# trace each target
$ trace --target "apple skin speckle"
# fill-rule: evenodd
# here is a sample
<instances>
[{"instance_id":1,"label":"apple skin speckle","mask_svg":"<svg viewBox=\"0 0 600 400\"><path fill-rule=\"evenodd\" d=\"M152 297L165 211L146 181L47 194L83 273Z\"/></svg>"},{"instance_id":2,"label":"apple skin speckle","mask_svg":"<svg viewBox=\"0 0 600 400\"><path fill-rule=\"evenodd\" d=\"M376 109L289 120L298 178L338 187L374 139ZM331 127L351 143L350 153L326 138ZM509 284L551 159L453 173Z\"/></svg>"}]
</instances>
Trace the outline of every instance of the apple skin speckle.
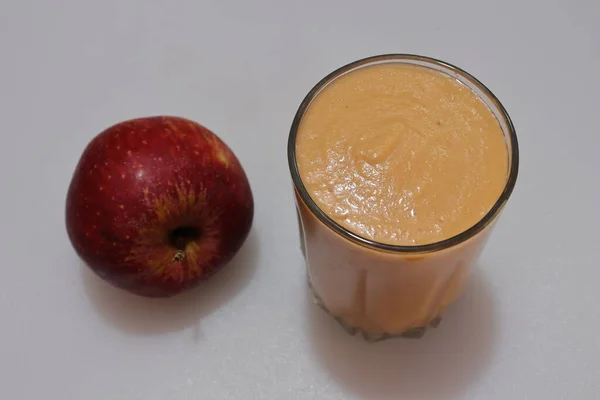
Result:
<instances>
[{"instance_id":1,"label":"apple skin speckle","mask_svg":"<svg viewBox=\"0 0 600 400\"><path fill-rule=\"evenodd\" d=\"M253 219L254 205L250 185L241 164L227 145L208 129L197 123L183 118L168 116L155 116L125 121L110 127L96 136L85 149L77 165L68 190L66 205L66 229L72 244L77 253L96 274L117 287L142 296L163 297L175 295L193 287L225 266L240 248L248 235ZM180 247L174 246L171 234L181 227L196 229L199 235Z\"/></svg>"}]
</instances>

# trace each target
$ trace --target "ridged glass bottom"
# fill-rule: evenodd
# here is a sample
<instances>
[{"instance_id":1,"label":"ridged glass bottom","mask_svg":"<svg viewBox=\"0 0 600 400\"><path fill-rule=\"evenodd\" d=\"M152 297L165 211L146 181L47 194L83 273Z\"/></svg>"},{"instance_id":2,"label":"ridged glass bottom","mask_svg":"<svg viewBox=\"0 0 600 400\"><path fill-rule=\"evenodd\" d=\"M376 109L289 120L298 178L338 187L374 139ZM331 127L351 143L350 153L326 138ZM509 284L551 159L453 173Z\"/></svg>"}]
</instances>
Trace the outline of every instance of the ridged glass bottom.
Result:
<instances>
[{"instance_id":1,"label":"ridged glass bottom","mask_svg":"<svg viewBox=\"0 0 600 400\"><path fill-rule=\"evenodd\" d=\"M351 335L361 335L367 342L375 342L393 338L403 338L418 339L423 337L428 327L429 328L437 328L441 322L441 316L435 317L425 326L417 327L409 329L401 333L379 333L367 332L360 328L349 325L348 323L341 318L332 314L325 306L323 302L315 291L309 279L308 280L308 285L312 294L313 302L333 318Z\"/></svg>"}]
</instances>

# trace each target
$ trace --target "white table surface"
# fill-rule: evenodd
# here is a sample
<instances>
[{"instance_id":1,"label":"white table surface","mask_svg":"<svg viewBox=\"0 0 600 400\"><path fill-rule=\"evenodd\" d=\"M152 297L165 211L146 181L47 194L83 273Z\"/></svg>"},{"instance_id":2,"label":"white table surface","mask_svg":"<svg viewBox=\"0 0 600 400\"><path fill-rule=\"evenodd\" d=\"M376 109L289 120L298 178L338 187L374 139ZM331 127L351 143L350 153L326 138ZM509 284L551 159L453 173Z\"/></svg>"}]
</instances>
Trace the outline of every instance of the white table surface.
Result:
<instances>
[{"instance_id":1,"label":"white table surface","mask_svg":"<svg viewBox=\"0 0 600 400\"><path fill-rule=\"evenodd\" d=\"M5 0L0 5L1 206L0 211L0 400L217 399L368 399L600 399L600 75L600 3L596 1L481 1L273 1ZM419 341L399 340L372 345L345 334L338 325L312 306L307 293L286 156L286 140L293 116L304 95L325 74L354 59L387 52L409 52L437 57L459 65L485 82L505 104L518 130L522 159L518 185L491 239L465 297L448 312L441 326ZM96 133L119 120L151 114L175 114L194 119L210 127L232 147L248 172L256 201L255 222L249 240L231 266L197 291L168 300L146 300L117 291L90 274L76 257L64 229L64 201L69 180L83 148Z\"/></svg>"}]
</instances>

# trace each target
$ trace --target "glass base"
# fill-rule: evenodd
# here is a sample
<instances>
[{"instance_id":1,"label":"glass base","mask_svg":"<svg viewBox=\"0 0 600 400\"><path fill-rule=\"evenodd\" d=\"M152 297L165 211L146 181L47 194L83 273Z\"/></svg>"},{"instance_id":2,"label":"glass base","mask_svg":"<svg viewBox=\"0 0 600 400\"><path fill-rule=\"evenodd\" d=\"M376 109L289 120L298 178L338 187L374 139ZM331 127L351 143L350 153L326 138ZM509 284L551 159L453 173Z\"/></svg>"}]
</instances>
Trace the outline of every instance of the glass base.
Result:
<instances>
[{"instance_id":1,"label":"glass base","mask_svg":"<svg viewBox=\"0 0 600 400\"><path fill-rule=\"evenodd\" d=\"M400 333L376 333L364 331L363 329L349 325L348 323L341 318L332 314L325 306L323 302L316 293L311 284L310 279L308 279L308 285L312 294L314 304L319 307L332 317L343 327L345 331L352 335L361 335L367 342L376 342L393 338L400 338L419 339L423 337L428 327L431 328L437 328L441 322L442 318L438 316L434 318L425 326L412 328Z\"/></svg>"}]
</instances>

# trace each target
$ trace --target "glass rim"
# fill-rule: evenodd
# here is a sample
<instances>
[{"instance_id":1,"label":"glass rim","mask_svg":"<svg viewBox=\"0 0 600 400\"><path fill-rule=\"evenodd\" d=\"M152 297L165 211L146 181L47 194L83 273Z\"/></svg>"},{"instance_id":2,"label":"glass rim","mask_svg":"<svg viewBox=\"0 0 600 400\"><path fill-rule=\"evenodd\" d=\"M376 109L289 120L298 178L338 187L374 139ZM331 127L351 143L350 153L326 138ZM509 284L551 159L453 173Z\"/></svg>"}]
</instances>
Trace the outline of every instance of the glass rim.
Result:
<instances>
[{"instance_id":1,"label":"glass rim","mask_svg":"<svg viewBox=\"0 0 600 400\"><path fill-rule=\"evenodd\" d=\"M287 147L288 161L294 187L309 210L324 224L342 237L360 245L379 250L401 253L422 253L442 250L455 246L472 238L492 222L508 200L512 193L517 179L519 164L519 152L516 131L508 113L502 104L489 88L476 78L464 70L454 65L435 58L413 54L399 53L390 53L363 58L345 65L333 71L322 79L310 90L301 103L294 117L290 131ZM446 239L431 243L419 245L395 245L383 243L366 238L351 231L339 224L326 214L313 200L301 179L296 158L296 139L299 126L307 109L316 97L327 85L343 75L360 67L387 61L394 62L405 62L422 66L435 65L442 68L441 72L446 73L451 72L465 78L479 89L493 104L498 110L506 125L508 132L504 132L506 139L510 144L510 155L509 174L504 188L498 199L487 213L474 225L465 231Z\"/></svg>"}]
</instances>

